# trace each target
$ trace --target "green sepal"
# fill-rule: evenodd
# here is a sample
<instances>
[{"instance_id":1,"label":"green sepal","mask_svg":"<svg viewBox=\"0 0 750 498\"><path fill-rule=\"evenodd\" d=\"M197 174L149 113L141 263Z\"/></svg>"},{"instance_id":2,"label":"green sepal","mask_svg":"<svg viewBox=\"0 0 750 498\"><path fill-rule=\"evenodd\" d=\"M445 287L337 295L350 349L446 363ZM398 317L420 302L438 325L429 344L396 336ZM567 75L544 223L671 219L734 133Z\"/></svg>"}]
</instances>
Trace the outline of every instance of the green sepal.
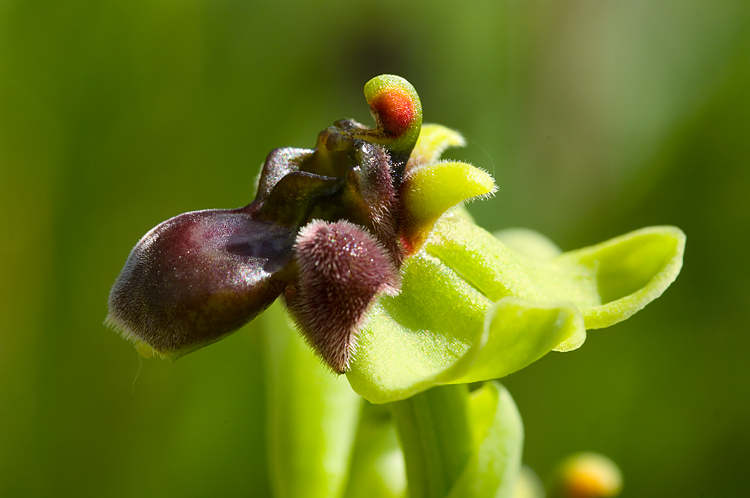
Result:
<instances>
[{"instance_id":1,"label":"green sepal","mask_svg":"<svg viewBox=\"0 0 750 498\"><path fill-rule=\"evenodd\" d=\"M406 166L407 172L413 167L438 161L445 150L451 147L462 147L466 145L464 138L459 132L438 124L426 124L422 126L419 137Z\"/></svg>"},{"instance_id":2,"label":"green sepal","mask_svg":"<svg viewBox=\"0 0 750 498\"><path fill-rule=\"evenodd\" d=\"M682 267L686 238L680 229L670 226L657 226L640 229L593 246L563 254L550 262L548 277L544 281L547 292L559 294L576 285L580 290L580 296L571 300L581 309L587 329L604 328L629 318L663 293L676 278Z\"/></svg>"},{"instance_id":3,"label":"green sepal","mask_svg":"<svg viewBox=\"0 0 750 498\"><path fill-rule=\"evenodd\" d=\"M584 342L586 335L583 319L580 313L572 304L562 301L546 303L536 303L509 296L498 301L488 311L485 325L480 341L480 348L470 368L461 376L451 381L451 383L466 383L504 377L525 367L542 357L550 351L563 348L567 351L578 347Z\"/></svg>"},{"instance_id":4,"label":"green sepal","mask_svg":"<svg viewBox=\"0 0 750 498\"><path fill-rule=\"evenodd\" d=\"M580 309L587 329L603 328L625 320L662 294L678 275L682 265L685 243L685 234L676 227L662 226L643 228L596 245L555 256L555 246L542 236L526 230L524 235L515 234L514 245L526 249L526 255L515 252L480 227L454 216L441 219L433 237L428 242L424 250L438 257L486 295L493 301L506 296L515 296L538 302L565 300L571 302Z\"/></svg>"},{"instance_id":5,"label":"green sepal","mask_svg":"<svg viewBox=\"0 0 750 498\"><path fill-rule=\"evenodd\" d=\"M437 258L421 252L406 261L402 273L402 292L399 296L381 298L370 314L369 320L359 338L352 369L347 375L354 390L373 403L383 403L405 398L436 385L460 383L497 378L524 367L566 341L575 340L584 332L574 309L568 304L541 304L510 298L495 305L485 296ZM499 318L486 320L490 309L502 311Z\"/></svg>"},{"instance_id":6,"label":"green sepal","mask_svg":"<svg viewBox=\"0 0 750 498\"><path fill-rule=\"evenodd\" d=\"M540 237L527 236L526 247L536 247L536 258L514 252L489 233L458 216L446 216L440 219L422 251L407 259L402 268L402 291L398 296L381 298L374 306L361 333L348 378L354 390L375 404L399 400L434 386L499 378L526 366L551 350L568 351L579 347L585 339L585 329L604 327L625 319L659 296L676 277L681 266L685 240L684 233L673 227L658 227L642 229L595 246L554 256L554 247Z\"/></svg>"},{"instance_id":7,"label":"green sepal","mask_svg":"<svg viewBox=\"0 0 750 498\"><path fill-rule=\"evenodd\" d=\"M495 232L494 236L510 250L518 254L529 258L545 260L553 258L561 254L562 250L547 237L539 233L529 229L523 228L511 228Z\"/></svg>"},{"instance_id":8,"label":"green sepal","mask_svg":"<svg viewBox=\"0 0 750 498\"><path fill-rule=\"evenodd\" d=\"M352 368L346 375L353 389L372 403L383 403L403 399L434 386L449 383L452 379L460 377L476 355L486 311L491 304L489 300L438 259L421 251L405 261L401 271L402 277L401 293L397 296L380 298L368 314L368 320L359 335Z\"/></svg>"},{"instance_id":9,"label":"green sepal","mask_svg":"<svg viewBox=\"0 0 750 498\"><path fill-rule=\"evenodd\" d=\"M493 178L486 172L467 163L443 161L415 167L409 171L404 180L401 197L402 207L402 237L407 246L409 252L416 252L428 237L438 219L449 209L470 198L485 197L494 193L496 189Z\"/></svg>"}]
</instances>

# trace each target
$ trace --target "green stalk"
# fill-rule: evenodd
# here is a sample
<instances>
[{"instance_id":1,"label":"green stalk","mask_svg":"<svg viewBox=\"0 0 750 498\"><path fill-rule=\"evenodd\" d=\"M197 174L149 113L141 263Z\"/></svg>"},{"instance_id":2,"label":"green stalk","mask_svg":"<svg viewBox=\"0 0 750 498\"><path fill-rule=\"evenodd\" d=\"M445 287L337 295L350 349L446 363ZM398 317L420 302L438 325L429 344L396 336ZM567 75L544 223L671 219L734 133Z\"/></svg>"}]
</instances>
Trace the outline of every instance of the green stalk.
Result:
<instances>
[{"instance_id":1,"label":"green stalk","mask_svg":"<svg viewBox=\"0 0 750 498\"><path fill-rule=\"evenodd\" d=\"M291 326L281 305L277 302L263 314L267 349L269 466L273 496L277 498L335 498L343 496L358 423L361 398L351 390L345 377L334 375L314 354L298 333Z\"/></svg>"},{"instance_id":2,"label":"green stalk","mask_svg":"<svg viewBox=\"0 0 750 498\"><path fill-rule=\"evenodd\" d=\"M449 385L436 387L407 399L389 404L403 450L410 498L444 498L461 475L472 454L473 444L469 413L469 393L467 385Z\"/></svg>"}]
</instances>

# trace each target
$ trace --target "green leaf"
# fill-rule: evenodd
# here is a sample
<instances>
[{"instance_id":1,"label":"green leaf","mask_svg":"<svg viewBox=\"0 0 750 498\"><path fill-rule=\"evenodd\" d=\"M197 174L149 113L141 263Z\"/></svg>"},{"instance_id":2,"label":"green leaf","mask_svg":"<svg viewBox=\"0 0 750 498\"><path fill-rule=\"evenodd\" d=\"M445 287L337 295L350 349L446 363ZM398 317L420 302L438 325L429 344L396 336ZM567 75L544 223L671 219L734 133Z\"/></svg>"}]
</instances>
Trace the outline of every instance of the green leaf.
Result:
<instances>
[{"instance_id":1,"label":"green leaf","mask_svg":"<svg viewBox=\"0 0 750 498\"><path fill-rule=\"evenodd\" d=\"M470 394L467 385L437 387L398 402L389 405L404 453L410 498L459 498L512 497L520 473L523 442L523 425L518 410L509 393L498 382L488 382Z\"/></svg>"},{"instance_id":2,"label":"green leaf","mask_svg":"<svg viewBox=\"0 0 750 498\"><path fill-rule=\"evenodd\" d=\"M347 477L361 403L361 398L352 391L344 377L334 375L314 354L291 324L280 303L276 302L262 316L268 351L267 359L268 377L269 465L274 496L282 498L329 498L342 496Z\"/></svg>"},{"instance_id":3,"label":"green leaf","mask_svg":"<svg viewBox=\"0 0 750 498\"><path fill-rule=\"evenodd\" d=\"M521 469L515 489L512 495L513 498L545 498L546 495L544 485L543 483L536 473L529 467L525 465L522 465Z\"/></svg>"},{"instance_id":4,"label":"green leaf","mask_svg":"<svg viewBox=\"0 0 750 498\"><path fill-rule=\"evenodd\" d=\"M488 382L471 394L469 409L474 436L475 451L466 465L460 477L450 491L447 498L482 498L486 497L509 498L513 496L521 467L523 440L523 424L516 405L507 390L497 382Z\"/></svg>"},{"instance_id":5,"label":"green leaf","mask_svg":"<svg viewBox=\"0 0 750 498\"><path fill-rule=\"evenodd\" d=\"M526 255L514 252L489 233L459 216L448 215L440 219L422 251L407 259L402 269L402 291L397 297L382 297L374 307L358 339L358 346L348 377L352 388L374 404L402 399L436 385L486 380L505 376L535 361L551 350L568 351L579 347L585 339L585 329L605 327L625 319L659 296L677 276L681 267L685 241L684 233L673 227L658 227L642 229L592 247L557 255L554 246L540 236L515 233L515 247L526 247Z\"/></svg>"}]
</instances>

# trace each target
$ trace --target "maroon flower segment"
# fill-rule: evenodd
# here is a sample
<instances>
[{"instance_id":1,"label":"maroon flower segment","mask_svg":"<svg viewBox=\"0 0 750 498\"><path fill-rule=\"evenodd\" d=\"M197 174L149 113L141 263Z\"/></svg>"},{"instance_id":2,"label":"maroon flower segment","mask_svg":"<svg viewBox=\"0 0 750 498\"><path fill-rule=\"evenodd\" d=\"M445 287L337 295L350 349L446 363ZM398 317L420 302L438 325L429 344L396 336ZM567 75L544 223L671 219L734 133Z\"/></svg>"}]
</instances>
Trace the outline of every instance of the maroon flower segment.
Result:
<instances>
[{"instance_id":1,"label":"maroon flower segment","mask_svg":"<svg viewBox=\"0 0 750 498\"><path fill-rule=\"evenodd\" d=\"M259 178L255 201L243 208L231 210L208 210L182 214L155 227L135 246L110 293L108 323L139 346L139 351L153 352L174 359L223 338L254 318L282 294L303 335L331 369L341 374L349 368L356 336L371 305L379 294L396 294L399 288L398 270L406 254L403 240L400 201L403 185L403 170L421 130L421 104L412 86L396 76L380 76L367 84L365 93L379 124L374 130L352 120L339 120L319 134L315 149L284 148L273 151L267 158Z\"/></svg>"},{"instance_id":2,"label":"maroon flower segment","mask_svg":"<svg viewBox=\"0 0 750 498\"><path fill-rule=\"evenodd\" d=\"M282 269L287 266L292 256L288 231L276 225L256 220L242 210L207 210L182 214L159 225L146 234L132 251L110 293L108 322L130 338L147 343L158 352L173 359L218 340L244 325L273 302L285 286Z\"/></svg>"},{"instance_id":3,"label":"maroon flower segment","mask_svg":"<svg viewBox=\"0 0 750 498\"><path fill-rule=\"evenodd\" d=\"M400 287L399 275L391 258L381 244L365 230L347 221L329 223L317 220L309 224L300 231L295 247L299 269L299 278L297 284L288 288L286 298L290 311L308 342L326 361L335 372L342 373L348 370L350 357L355 345L356 334L375 296L381 294L396 295Z\"/></svg>"}]
</instances>

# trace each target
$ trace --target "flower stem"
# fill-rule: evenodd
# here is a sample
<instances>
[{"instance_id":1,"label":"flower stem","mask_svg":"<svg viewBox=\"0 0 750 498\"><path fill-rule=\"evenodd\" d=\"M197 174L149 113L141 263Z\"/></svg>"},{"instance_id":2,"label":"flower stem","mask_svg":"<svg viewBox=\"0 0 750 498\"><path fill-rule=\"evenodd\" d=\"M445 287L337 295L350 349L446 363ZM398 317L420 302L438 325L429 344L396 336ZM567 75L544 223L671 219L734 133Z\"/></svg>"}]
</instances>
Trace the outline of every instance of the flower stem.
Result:
<instances>
[{"instance_id":1,"label":"flower stem","mask_svg":"<svg viewBox=\"0 0 750 498\"><path fill-rule=\"evenodd\" d=\"M390 407L404 454L409 492L410 498L442 498L446 496L461 474L472 453L473 443L469 415L469 393L467 385L448 385L436 387L407 399L392 403Z\"/></svg>"},{"instance_id":2,"label":"flower stem","mask_svg":"<svg viewBox=\"0 0 750 498\"><path fill-rule=\"evenodd\" d=\"M273 496L280 498L327 498L341 496L345 487L361 406L361 398L351 390L345 377L333 375L313 353L303 339L291 325L280 303L276 303L263 314L263 319L267 354L268 404L268 434L269 466Z\"/></svg>"}]
</instances>

